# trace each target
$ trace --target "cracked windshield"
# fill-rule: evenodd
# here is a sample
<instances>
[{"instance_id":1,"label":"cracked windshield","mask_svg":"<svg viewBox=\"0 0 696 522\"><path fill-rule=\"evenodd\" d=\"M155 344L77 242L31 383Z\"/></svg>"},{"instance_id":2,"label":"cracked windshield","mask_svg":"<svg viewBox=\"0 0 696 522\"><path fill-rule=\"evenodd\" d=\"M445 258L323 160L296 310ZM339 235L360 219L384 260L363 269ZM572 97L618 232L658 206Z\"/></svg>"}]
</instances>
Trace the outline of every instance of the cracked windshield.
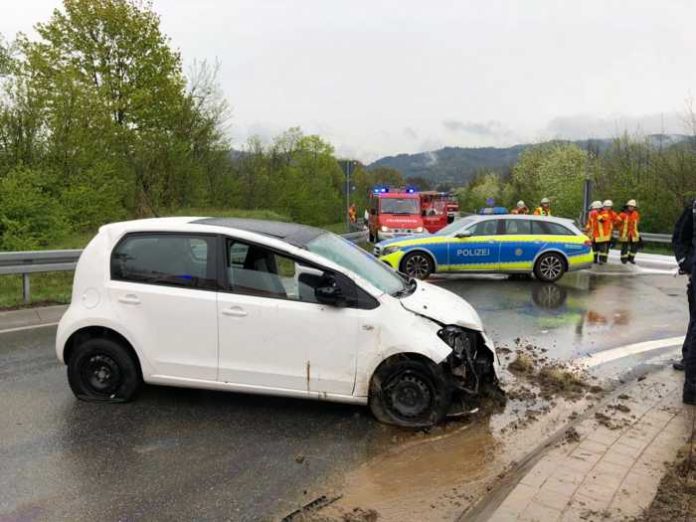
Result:
<instances>
[{"instance_id":1,"label":"cracked windshield","mask_svg":"<svg viewBox=\"0 0 696 522\"><path fill-rule=\"evenodd\" d=\"M5 0L0 12L0 521L199 521L367 522L656 521L696 520L696 127L695 3L622 2L346 0Z\"/></svg>"}]
</instances>

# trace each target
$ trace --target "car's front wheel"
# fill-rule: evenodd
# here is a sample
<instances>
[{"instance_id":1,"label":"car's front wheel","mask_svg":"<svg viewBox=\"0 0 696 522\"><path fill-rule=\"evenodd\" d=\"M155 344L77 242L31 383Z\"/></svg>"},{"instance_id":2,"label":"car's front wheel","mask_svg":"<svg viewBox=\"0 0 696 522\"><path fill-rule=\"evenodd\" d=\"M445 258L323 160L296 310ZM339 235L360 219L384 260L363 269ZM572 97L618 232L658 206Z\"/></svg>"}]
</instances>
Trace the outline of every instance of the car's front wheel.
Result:
<instances>
[{"instance_id":1,"label":"car's front wheel","mask_svg":"<svg viewBox=\"0 0 696 522\"><path fill-rule=\"evenodd\" d=\"M422 252L412 252L405 255L401 263L401 271L411 277L423 280L427 279L434 270L433 262L429 256Z\"/></svg>"},{"instance_id":2,"label":"car's front wheel","mask_svg":"<svg viewBox=\"0 0 696 522\"><path fill-rule=\"evenodd\" d=\"M566 270L565 263L562 257L556 253L547 253L540 256L535 265L534 269L534 273L537 279L544 282L554 282L562 277Z\"/></svg>"},{"instance_id":3,"label":"car's front wheel","mask_svg":"<svg viewBox=\"0 0 696 522\"><path fill-rule=\"evenodd\" d=\"M376 418L382 422L407 427L427 427L438 423L444 418L450 406L452 392L440 368L433 363L418 360L402 359L404 360L387 361L375 372L370 385L370 408Z\"/></svg>"},{"instance_id":4,"label":"car's front wheel","mask_svg":"<svg viewBox=\"0 0 696 522\"><path fill-rule=\"evenodd\" d=\"M142 377L137 363L126 349L119 343L107 338L91 338L76 347L69 360L67 370L69 384L73 392L79 399L93 401L125 402L131 400L137 393L142 383Z\"/></svg>"}]
</instances>

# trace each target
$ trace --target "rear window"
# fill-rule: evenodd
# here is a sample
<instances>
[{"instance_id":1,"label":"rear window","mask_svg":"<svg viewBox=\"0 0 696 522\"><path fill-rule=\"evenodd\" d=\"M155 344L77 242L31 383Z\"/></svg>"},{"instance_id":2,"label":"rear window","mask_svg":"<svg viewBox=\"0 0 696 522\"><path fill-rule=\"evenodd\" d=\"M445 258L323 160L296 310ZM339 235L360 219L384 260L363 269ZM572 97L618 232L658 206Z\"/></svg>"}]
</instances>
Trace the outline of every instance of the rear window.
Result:
<instances>
[{"instance_id":1,"label":"rear window","mask_svg":"<svg viewBox=\"0 0 696 522\"><path fill-rule=\"evenodd\" d=\"M571 236L576 234L568 228L564 226L557 223L544 221L532 221L532 234L539 235L558 235Z\"/></svg>"},{"instance_id":2,"label":"rear window","mask_svg":"<svg viewBox=\"0 0 696 522\"><path fill-rule=\"evenodd\" d=\"M146 233L139 233L126 236L113 250L111 258L111 278L115 280L151 284L157 284L202 289L216 289L215 264L215 240L214 236Z\"/></svg>"},{"instance_id":3,"label":"rear window","mask_svg":"<svg viewBox=\"0 0 696 522\"><path fill-rule=\"evenodd\" d=\"M513 219L506 219L505 222L505 235L528 235L532 234L531 220Z\"/></svg>"}]
</instances>

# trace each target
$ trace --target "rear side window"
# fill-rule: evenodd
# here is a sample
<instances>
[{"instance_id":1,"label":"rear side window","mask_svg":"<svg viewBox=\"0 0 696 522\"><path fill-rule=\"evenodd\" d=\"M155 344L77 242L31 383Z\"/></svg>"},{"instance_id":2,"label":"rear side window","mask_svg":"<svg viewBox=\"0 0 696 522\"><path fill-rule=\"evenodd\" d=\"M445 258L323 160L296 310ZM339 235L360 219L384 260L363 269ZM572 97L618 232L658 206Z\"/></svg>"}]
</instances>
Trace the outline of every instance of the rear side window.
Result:
<instances>
[{"instance_id":1,"label":"rear side window","mask_svg":"<svg viewBox=\"0 0 696 522\"><path fill-rule=\"evenodd\" d=\"M560 235L571 236L576 234L566 227L557 223L541 221L532 221L532 233L538 235Z\"/></svg>"},{"instance_id":2,"label":"rear side window","mask_svg":"<svg viewBox=\"0 0 696 522\"><path fill-rule=\"evenodd\" d=\"M203 289L216 289L215 250L216 239L212 236L146 233L127 235L115 248L111 257L111 278L115 280Z\"/></svg>"},{"instance_id":3,"label":"rear side window","mask_svg":"<svg viewBox=\"0 0 696 522\"><path fill-rule=\"evenodd\" d=\"M528 220L524 220L520 219L516 220L512 219L506 219L505 222L505 235L530 235L532 232L531 222Z\"/></svg>"}]
</instances>

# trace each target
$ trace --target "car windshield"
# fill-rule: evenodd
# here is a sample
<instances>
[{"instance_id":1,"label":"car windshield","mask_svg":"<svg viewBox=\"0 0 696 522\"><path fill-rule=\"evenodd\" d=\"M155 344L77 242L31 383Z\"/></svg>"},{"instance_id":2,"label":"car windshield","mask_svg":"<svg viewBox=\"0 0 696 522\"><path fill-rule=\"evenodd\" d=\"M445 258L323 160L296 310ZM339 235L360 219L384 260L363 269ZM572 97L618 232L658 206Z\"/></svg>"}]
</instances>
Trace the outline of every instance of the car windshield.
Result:
<instances>
[{"instance_id":1,"label":"car windshield","mask_svg":"<svg viewBox=\"0 0 696 522\"><path fill-rule=\"evenodd\" d=\"M458 232L467 226L475 222L478 219L474 216L470 216L455 221L443 228L436 232L434 235L443 236L448 236Z\"/></svg>"},{"instance_id":2,"label":"car windshield","mask_svg":"<svg viewBox=\"0 0 696 522\"><path fill-rule=\"evenodd\" d=\"M380 198L380 213L385 214L420 214L420 200L416 198Z\"/></svg>"},{"instance_id":3,"label":"car windshield","mask_svg":"<svg viewBox=\"0 0 696 522\"><path fill-rule=\"evenodd\" d=\"M307 243L306 247L309 251L322 256L355 273L383 292L393 295L402 295L407 288L407 281L383 263L364 250L350 242L332 233L327 233L319 236Z\"/></svg>"}]
</instances>

